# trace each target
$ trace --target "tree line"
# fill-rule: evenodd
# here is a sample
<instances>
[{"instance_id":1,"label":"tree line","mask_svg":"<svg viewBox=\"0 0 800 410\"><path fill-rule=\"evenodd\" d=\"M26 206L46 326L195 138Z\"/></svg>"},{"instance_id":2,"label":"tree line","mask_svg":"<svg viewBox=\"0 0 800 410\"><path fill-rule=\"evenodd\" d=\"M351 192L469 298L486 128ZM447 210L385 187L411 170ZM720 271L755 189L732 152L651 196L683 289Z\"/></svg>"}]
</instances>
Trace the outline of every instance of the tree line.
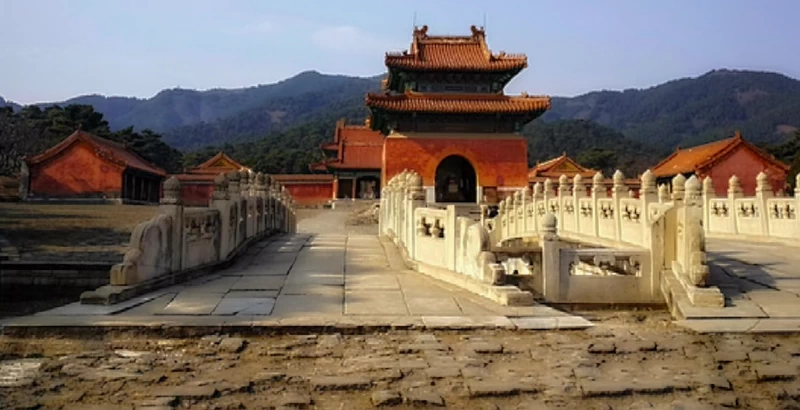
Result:
<instances>
[{"instance_id":1,"label":"tree line","mask_svg":"<svg viewBox=\"0 0 800 410\"><path fill-rule=\"evenodd\" d=\"M103 114L95 111L91 105L69 105L64 107L58 106L51 106L43 109L37 106L27 106L16 112L10 107L0 107L0 175L12 176L18 173L24 157L38 154L58 143L79 129L97 136L124 144L136 152L145 159L169 172L177 172L181 170L183 154L162 141L160 135L149 130L135 131L132 126L115 132L110 131L108 122L103 119Z\"/></svg>"}]
</instances>

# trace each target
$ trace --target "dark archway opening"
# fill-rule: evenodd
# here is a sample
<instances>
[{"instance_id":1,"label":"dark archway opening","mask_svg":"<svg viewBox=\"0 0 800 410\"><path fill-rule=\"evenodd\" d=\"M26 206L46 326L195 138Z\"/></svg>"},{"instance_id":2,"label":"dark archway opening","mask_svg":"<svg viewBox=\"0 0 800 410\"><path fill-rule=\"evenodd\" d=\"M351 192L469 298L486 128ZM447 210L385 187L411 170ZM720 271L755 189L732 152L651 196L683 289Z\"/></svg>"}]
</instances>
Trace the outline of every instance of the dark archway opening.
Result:
<instances>
[{"instance_id":1,"label":"dark archway opening","mask_svg":"<svg viewBox=\"0 0 800 410\"><path fill-rule=\"evenodd\" d=\"M453 155L445 158L441 161L436 170L435 181L435 192L436 202L456 202L477 203L476 198L477 182L475 169L465 158L457 155Z\"/></svg>"},{"instance_id":2,"label":"dark archway opening","mask_svg":"<svg viewBox=\"0 0 800 410\"><path fill-rule=\"evenodd\" d=\"M357 198L371 200L375 199L379 199L380 185L380 181L379 177L369 176L357 178Z\"/></svg>"}]
</instances>

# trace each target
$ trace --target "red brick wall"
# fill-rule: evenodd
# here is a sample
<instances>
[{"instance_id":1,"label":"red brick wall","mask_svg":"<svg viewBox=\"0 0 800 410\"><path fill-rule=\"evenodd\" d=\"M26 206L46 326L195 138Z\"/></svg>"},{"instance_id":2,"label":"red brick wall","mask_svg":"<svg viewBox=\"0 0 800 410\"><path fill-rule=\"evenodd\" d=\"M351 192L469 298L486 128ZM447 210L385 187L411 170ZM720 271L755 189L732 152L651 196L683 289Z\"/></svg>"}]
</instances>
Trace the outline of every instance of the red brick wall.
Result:
<instances>
[{"instance_id":1,"label":"red brick wall","mask_svg":"<svg viewBox=\"0 0 800 410\"><path fill-rule=\"evenodd\" d=\"M59 197L79 196L84 195L88 196L102 194L115 197L121 196L123 168L98 157L91 148L81 141L73 145L55 157L44 162L32 166L30 172L31 177L30 190L32 195Z\"/></svg>"},{"instance_id":2,"label":"red brick wall","mask_svg":"<svg viewBox=\"0 0 800 410\"><path fill-rule=\"evenodd\" d=\"M297 204L302 205L312 205L325 203L333 198L333 181L325 181L324 182L296 184L284 183L284 185L289 192L293 197Z\"/></svg>"},{"instance_id":3,"label":"red brick wall","mask_svg":"<svg viewBox=\"0 0 800 410\"><path fill-rule=\"evenodd\" d=\"M734 173L739 179L745 195L751 196L755 194L756 180L756 176L763 171L767 174L774 191L782 191L785 186L787 175L785 171L770 164L765 161L759 156L748 149L741 147L736 150L718 162L709 170L703 172L699 176L703 178L709 175L714 183L715 192L719 196L727 196L728 181Z\"/></svg>"},{"instance_id":4,"label":"red brick wall","mask_svg":"<svg viewBox=\"0 0 800 410\"><path fill-rule=\"evenodd\" d=\"M199 206L201 207L208 206L210 201L211 196L214 190L214 185L210 182L206 184L196 184L182 183L180 195L184 205L189 206Z\"/></svg>"},{"instance_id":5,"label":"red brick wall","mask_svg":"<svg viewBox=\"0 0 800 410\"><path fill-rule=\"evenodd\" d=\"M434 185L436 168L443 159L451 155L460 155L467 159L475 168L479 186L523 187L527 185L527 142L523 139L441 139L387 138L384 143L382 181L388 184L388 180L405 169L416 170L423 178L423 185L430 186Z\"/></svg>"}]
</instances>

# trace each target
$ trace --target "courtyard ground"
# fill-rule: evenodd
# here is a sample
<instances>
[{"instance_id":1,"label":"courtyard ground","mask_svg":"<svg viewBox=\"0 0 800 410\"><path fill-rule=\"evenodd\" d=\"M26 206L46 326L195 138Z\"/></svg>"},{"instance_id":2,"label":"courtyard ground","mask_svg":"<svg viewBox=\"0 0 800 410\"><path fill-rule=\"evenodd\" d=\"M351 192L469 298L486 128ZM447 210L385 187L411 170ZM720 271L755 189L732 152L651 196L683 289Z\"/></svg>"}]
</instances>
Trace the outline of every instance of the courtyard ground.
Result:
<instances>
[{"instance_id":1,"label":"courtyard ground","mask_svg":"<svg viewBox=\"0 0 800 410\"><path fill-rule=\"evenodd\" d=\"M21 203L0 203L0 235L18 249L22 260L47 261L81 261L120 262L131 233L138 223L149 219L159 211L157 206L124 205L78 205Z\"/></svg>"},{"instance_id":2,"label":"courtyard ground","mask_svg":"<svg viewBox=\"0 0 800 410\"><path fill-rule=\"evenodd\" d=\"M88 332L79 338L0 338L0 407L16 409L160 409L181 408L214 409L368 409L374 407L476 409L795 409L800 408L800 384L797 379L800 362L800 340L789 336L719 335L713 336L693 335L672 327L667 316L657 313L641 315L603 313L595 316L597 326L587 331L528 332L499 330L430 332L407 330L361 334L322 333L257 336L215 335L175 338L129 333L95 336Z\"/></svg>"}]
</instances>

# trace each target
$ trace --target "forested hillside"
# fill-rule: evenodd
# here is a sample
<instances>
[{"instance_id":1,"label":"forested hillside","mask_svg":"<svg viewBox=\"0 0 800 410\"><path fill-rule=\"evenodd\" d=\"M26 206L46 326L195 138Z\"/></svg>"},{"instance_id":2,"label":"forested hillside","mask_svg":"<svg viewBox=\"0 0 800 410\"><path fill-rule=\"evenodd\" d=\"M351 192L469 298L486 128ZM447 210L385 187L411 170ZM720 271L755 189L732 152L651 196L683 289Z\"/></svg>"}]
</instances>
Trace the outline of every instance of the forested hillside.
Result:
<instances>
[{"instance_id":1,"label":"forested hillside","mask_svg":"<svg viewBox=\"0 0 800 410\"><path fill-rule=\"evenodd\" d=\"M594 92L572 98L554 98L553 109L544 116L545 121L560 119L586 119L615 129L632 139L670 149L678 145L687 146L705 142L731 135L735 129L741 130L744 136L754 142L774 143L782 140L800 126L800 81L776 73L745 71L717 70L698 77L672 81L645 90L607 91Z\"/></svg>"},{"instance_id":2,"label":"forested hillside","mask_svg":"<svg viewBox=\"0 0 800 410\"><path fill-rule=\"evenodd\" d=\"M552 110L525 128L524 133L530 142L529 159L532 164L565 152L589 166L606 170L619 167L631 174L641 171L680 145L684 147L726 137L738 129L752 142L791 151L792 134L800 127L800 82L777 73L745 71L716 70L695 78L681 79L643 90L599 91L571 98L553 97ZM90 104L108 121L106 135L121 137L120 130L132 126L137 130L151 128L164 135L163 141L188 153L185 160L190 164L222 148L243 162L265 172L307 172L307 164L319 158L318 145L332 138L335 121L341 117L360 123L368 115L364 105L364 93L379 88L380 77L365 78L325 75L315 72L305 72L282 82L241 89L200 91L176 89L163 91L151 99L93 96L78 97L67 101ZM69 126L41 128L41 117L31 130L23 131L25 151L30 151L32 146L43 147L70 134ZM11 105L19 114L5 113L1 123L5 156L9 157L8 135L19 135L8 118L31 116L17 106L0 99L0 105ZM63 124L42 113L30 118L43 115L55 124ZM157 139L158 133L138 134Z\"/></svg>"}]
</instances>

